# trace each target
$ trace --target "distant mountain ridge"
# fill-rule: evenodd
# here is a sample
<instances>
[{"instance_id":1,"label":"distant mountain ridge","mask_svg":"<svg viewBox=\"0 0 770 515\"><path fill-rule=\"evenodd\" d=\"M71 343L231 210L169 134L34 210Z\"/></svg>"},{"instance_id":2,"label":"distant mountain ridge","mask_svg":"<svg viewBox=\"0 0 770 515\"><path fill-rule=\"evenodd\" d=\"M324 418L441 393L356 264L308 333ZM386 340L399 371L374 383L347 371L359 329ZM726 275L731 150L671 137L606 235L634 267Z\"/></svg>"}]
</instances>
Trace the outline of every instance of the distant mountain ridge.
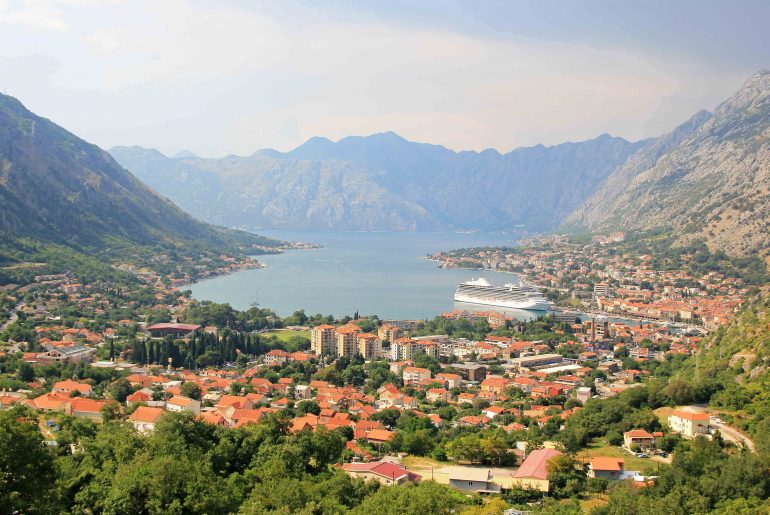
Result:
<instances>
[{"instance_id":1,"label":"distant mountain ridge","mask_svg":"<svg viewBox=\"0 0 770 515\"><path fill-rule=\"evenodd\" d=\"M566 216L592 194L596 186L631 155L646 145L647 141L633 143L607 135L583 142L520 148L504 155L494 150L456 152L441 146L411 142L391 132L362 137L348 137L336 142L317 136L287 154L267 149L244 157L232 156L216 159L189 157L166 157L156 150L137 147L117 147L109 150L117 160L156 190L172 199L189 212L209 222L230 226L356 230L384 230L405 231L459 229L505 230L520 225L534 231L556 228Z\"/></svg>"},{"instance_id":2,"label":"distant mountain ridge","mask_svg":"<svg viewBox=\"0 0 770 515\"><path fill-rule=\"evenodd\" d=\"M444 147L408 141L391 132L332 141L318 136L290 152L259 151L250 156L207 159L192 157L169 158L152 149L118 147L111 150L116 159L156 189L202 219L226 226L401 231L459 229L504 230L519 226L534 232L573 230L594 232L662 229L671 232L679 243L702 239L713 249L740 256L758 253L770 260L770 72L762 71L751 76L742 88L711 113L702 110L667 135L633 143L606 134L584 142L520 148L503 155L492 149L481 152L455 152Z\"/></svg>"},{"instance_id":3,"label":"distant mountain ridge","mask_svg":"<svg viewBox=\"0 0 770 515\"><path fill-rule=\"evenodd\" d=\"M211 249L231 249L268 242L265 238L210 225L196 220L181 210L169 200L158 195L116 162L107 152L77 137L50 121L32 113L13 97L0 94L0 245L0 263L8 260L9 249L14 249L21 240L57 244L89 254L103 251L116 245L126 248L145 246L161 249L182 249L194 246Z\"/></svg>"},{"instance_id":4,"label":"distant mountain ridge","mask_svg":"<svg viewBox=\"0 0 770 515\"><path fill-rule=\"evenodd\" d=\"M567 223L597 231L616 229L639 230L668 227L681 242L703 238L712 249L719 249L735 255L759 254L770 256L770 71L761 71L749 78L742 88L718 107L713 115L701 111L684 124L640 151L610 175L601 187L580 207L567 218Z\"/></svg>"}]
</instances>

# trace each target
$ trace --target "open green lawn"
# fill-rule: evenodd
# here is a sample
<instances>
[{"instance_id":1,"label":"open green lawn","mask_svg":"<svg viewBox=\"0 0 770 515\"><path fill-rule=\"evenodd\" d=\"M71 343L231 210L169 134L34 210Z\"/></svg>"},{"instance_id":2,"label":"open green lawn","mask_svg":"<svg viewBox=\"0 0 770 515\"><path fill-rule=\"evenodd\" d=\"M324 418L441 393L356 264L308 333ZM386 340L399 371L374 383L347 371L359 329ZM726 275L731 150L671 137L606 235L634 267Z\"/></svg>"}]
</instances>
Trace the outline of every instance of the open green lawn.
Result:
<instances>
[{"instance_id":1,"label":"open green lawn","mask_svg":"<svg viewBox=\"0 0 770 515\"><path fill-rule=\"evenodd\" d=\"M621 448L613 446L609 446L604 438L599 439L595 439L589 444L588 448L581 450L578 454L578 459L582 459L587 464L592 457L620 457L624 459L624 465L626 470L634 470L643 472L647 470L655 475L658 469L658 463L649 458L638 458ZM664 463L660 466L666 466Z\"/></svg>"},{"instance_id":2,"label":"open green lawn","mask_svg":"<svg viewBox=\"0 0 770 515\"><path fill-rule=\"evenodd\" d=\"M276 336L279 340L283 341L287 341L293 337L298 336L304 337L310 339L311 335L310 331L297 331L285 329L280 329L261 334L261 336Z\"/></svg>"}]
</instances>

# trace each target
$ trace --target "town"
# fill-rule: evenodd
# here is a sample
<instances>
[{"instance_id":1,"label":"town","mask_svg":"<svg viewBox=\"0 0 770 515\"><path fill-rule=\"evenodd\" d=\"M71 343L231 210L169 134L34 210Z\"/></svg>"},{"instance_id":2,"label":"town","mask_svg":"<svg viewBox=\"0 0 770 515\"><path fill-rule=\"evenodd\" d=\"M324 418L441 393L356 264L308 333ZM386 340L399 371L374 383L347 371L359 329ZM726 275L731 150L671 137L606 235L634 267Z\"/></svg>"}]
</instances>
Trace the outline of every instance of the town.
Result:
<instances>
[{"instance_id":1,"label":"town","mask_svg":"<svg viewBox=\"0 0 770 515\"><path fill-rule=\"evenodd\" d=\"M380 320L375 316L338 319L299 311L284 320L264 308L238 312L226 305L198 302L174 286L175 271L165 277L148 269L118 266L137 280L129 286L102 280L86 283L69 274L37 277L31 284L2 294L2 303L10 312L2 326L0 409L24 406L40 413L37 423L51 446L68 444L77 453L77 443L60 437L77 418L99 424L124 420L140 434L151 434L165 418L182 414L223 430L236 430L277 418L285 421L289 434L332 430L345 440L337 466L350 476L389 485L430 479L469 494L504 494L509 499L537 500L543 496L564 497L583 491L588 480L597 496L608 489L610 482L627 480L641 488L651 484L661 467L669 466L679 442L698 437L723 439L736 446L754 448L750 438L679 393L677 383L659 384L660 406L638 417L631 411L610 423L608 431L575 430L600 399L627 400L644 391L648 396L655 377L663 377L694 352L703 337L657 323L587 319L564 313L524 322L496 312L452 311L431 320ZM612 259L600 277L624 284L613 292L628 299L635 291L683 302L683 288L660 286L676 277L649 273L627 277L628 270ZM702 291L734 298L743 290L739 284L709 276L711 281L686 289L693 296ZM634 289L626 283L651 279L652 289ZM607 289L591 301L610 302ZM547 464L560 456L561 471ZM526 263L541 263L542 257L527 256ZM720 317L732 312L741 304L736 301ZM566 477L579 481L568 488ZM552 272L540 271L541 282Z\"/></svg>"},{"instance_id":2,"label":"town","mask_svg":"<svg viewBox=\"0 0 770 515\"><path fill-rule=\"evenodd\" d=\"M759 278L742 274L725 262L710 255L707 249L697 246L668 251L673 255L668 259L644 246L628 244L624 233L613 233L606 236L597 236L585 241L562 235L549 236L525 241L523 247L462 249L437 253L428 257L446 268L469 268L513 272L534 285L546 289L562 311L571 312L579 310L600 316L623 317L644 321L696 325L710 331L726 324L738 313L753 284L763 282L764 273L759 273Z\"/></svg>"}]
</instances>

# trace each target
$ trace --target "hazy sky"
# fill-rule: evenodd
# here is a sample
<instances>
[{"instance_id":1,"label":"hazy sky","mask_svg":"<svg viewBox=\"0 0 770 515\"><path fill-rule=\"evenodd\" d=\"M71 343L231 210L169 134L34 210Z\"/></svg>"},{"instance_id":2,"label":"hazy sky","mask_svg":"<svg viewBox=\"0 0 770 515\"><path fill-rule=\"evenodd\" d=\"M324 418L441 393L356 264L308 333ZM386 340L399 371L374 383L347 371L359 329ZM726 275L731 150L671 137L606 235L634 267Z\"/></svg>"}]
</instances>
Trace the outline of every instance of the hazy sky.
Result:
<instances>
[{"instance_id":1,"label":"hazy sky","mask_svg":"<svg viewBox=\"0 0 770 515\"><path fill-rule=\"evenodd\" d=\"M666 132L701 108L712 109L755 71L770 66L770 1L723 2L513 1L356 1L56 0L0 0L0 89L24 102L29 108L102 147L139 144L171 154L185 148L202 155L247 154L264 147L287 150L318 134L332 139L392 130L411 140L442 144L457 150L494 147L503 152L519 146L587 139L606 132L633 140Z\"/></svg>"}]
</instances>

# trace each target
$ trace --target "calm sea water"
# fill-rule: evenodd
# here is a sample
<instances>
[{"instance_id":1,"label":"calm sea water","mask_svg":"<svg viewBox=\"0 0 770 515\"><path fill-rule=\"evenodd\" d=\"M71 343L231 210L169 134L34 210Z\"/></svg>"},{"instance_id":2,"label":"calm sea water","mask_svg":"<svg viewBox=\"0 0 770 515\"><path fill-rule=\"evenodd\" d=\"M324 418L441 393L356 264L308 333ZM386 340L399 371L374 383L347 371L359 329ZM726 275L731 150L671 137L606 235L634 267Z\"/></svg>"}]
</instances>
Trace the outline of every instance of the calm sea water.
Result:
<instances>
[{"instance_id":1,"label":"calm sea water","mask_svg":"<svg viewBox=\"0 0 770 515\"><path fill-rule=\"evenodd\" d=\"M421 258L427 254L460 247L495 245L513 246L519 237L515 235L437 233L381 233L280 231L270 230L259 233L281 240L311 242L323 245L322 249L290 251L281 255L259 256L260 260L268 265L266 269L244 271L203 281L183 288L190 288L196 299L230 303L234 308L245 309L256 299L260 306L272 308L281 316L287 316L299 308L310 314L352 315L357 310L361 315L376 314L383 318L410 319L431 318L442 312L465 306L455 305L453 296L457 283L482 275L495 285L518 281L513 274L464 270L446 270L438 268L436 263ZM533 316L529 312L511 312L520 319Z\"/></svg>"}]
</instances>

